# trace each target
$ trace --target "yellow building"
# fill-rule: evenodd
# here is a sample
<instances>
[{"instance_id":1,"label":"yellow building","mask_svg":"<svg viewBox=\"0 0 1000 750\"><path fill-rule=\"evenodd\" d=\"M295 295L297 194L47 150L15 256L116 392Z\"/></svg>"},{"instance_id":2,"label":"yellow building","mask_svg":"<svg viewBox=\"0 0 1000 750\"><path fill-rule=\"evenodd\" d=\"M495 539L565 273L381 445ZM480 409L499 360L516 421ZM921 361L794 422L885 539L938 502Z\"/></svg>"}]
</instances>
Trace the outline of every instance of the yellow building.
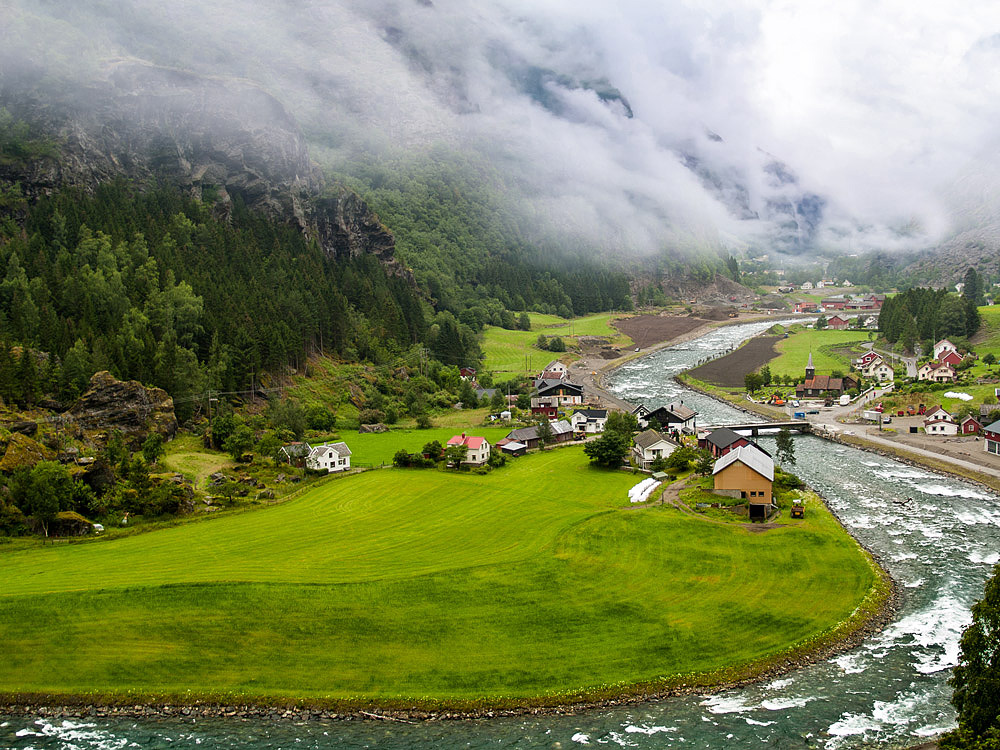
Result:
<instances>
[{"instance_id":1,"label":"yellow building","mask_svg":"<svg viewBox=\"0 0 1000 750\"><path fill-rule=\"evenodd\" d=\"M747 500L750 518L766 517L773 502L774 461L770 457L752 445L746 445L731 451L716 461L713 472L715 490L739 491L741 497Z\"/></svg>"}]
</instances>

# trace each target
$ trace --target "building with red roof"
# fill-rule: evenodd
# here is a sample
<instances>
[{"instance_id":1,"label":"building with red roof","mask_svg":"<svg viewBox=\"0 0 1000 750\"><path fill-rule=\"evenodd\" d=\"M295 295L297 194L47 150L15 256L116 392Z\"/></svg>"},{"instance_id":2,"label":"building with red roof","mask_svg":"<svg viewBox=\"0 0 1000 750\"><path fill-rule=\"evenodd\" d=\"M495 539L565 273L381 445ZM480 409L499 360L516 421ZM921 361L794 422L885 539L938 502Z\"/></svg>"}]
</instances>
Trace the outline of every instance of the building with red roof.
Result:
<instances>
[{"instance_id":1,"label":"building with red roof","mask_svg":"<svg viewBox=\"0 0 1000 750\"><path fill-rule=\"evenodd\" d=\"M479 466L484 464L489 460L491 449L490 445L484 437L468 436L464 433L451 437L447 442L448 447L465 445L467 449L466 459L461 463L468 465Z\"/></svg>"}]
</instances>

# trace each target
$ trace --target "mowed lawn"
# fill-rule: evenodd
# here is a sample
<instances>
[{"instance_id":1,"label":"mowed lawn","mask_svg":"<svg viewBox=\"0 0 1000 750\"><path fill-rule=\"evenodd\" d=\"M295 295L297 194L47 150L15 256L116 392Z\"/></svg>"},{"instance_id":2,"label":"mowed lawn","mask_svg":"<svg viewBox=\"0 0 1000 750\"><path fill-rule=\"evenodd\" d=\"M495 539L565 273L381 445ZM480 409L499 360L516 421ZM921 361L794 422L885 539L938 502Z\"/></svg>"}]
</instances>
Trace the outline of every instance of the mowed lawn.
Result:
<instances>
[{"instance_id":1,"label":"mowed lawn","mask_svg":"<svg viewBox=\"0 0 1000 750\"><path fill-rule=\"evenodd\" d=\"M543 351L535 347L538 335L543 334L547 337L560 336L568 347L574 344L577 336L605 336L615 345L629 344L630 340L610 325L612 320L623 315L619 313L598 313L568 320L551 315L529 313L532 325L531 331L509 330L487 325L483 337L484 369L498 373L538 373L549 361L563 357L565 353Z\"/></svg>"},{"instance_id":2,"label":"mowed lawn","mask_svg":"<svg viewBox=\"0 0 1000 750\"><path fill-rule=\"evenodd\" d=\"M779 340L776 346L779 356L770 362L771 375L790 375L802 379L811 351L817 375L829 375L832 370L839 370L847 375L852 357L844 355L831 350L853 348L869 340L867 331L803 329L789 334L789 338Z\"/></svg>"},{"instance_id":3,"label":"mowed lawn","mask_svg":"<svg viewBox=\"0 0 1000 750\"><path fill-rule=\"evenodd\" d=\"M49 546L0 553L0 644L0 693L133 693L164 696L291 697L405 704L527 699L713 670L767 656L818 634L850 616L877 580L868 558L817 503L802 522L755 535L738 526L707 523L668 506L630 508L625 494L637 477L590 468L579 446L525 457L487 476L389 468L337 479L282 505L109 541Z\"/></svg>"}]
</instances>

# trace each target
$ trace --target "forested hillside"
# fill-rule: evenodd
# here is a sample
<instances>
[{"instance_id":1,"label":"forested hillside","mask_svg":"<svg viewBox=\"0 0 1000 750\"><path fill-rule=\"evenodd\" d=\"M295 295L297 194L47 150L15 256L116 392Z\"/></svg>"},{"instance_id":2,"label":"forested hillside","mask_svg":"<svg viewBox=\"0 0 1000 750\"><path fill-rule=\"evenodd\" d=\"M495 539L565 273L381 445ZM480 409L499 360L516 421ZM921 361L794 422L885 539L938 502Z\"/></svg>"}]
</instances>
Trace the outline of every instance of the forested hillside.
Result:
<instances>
[{"instance_id":1,"label":"forested hillside","mask_svg":"<svg viewBox=\"0 0 1000 750\"><path fill-rule=\"evenodd\" d=\"M37 392L54 392L66 400L79 394L94 371L107 368L115 375L162 387L176 398L211 388L230 390L249 387L259 373L302 364L307 353L323 352L352 359L384 361L428 336L429 308L406 279L390 275L374 256L331 259L293 227L246 210L237 199L227 222L216 219L208 206L166 187L141 194L120 183L102 186L92 194L69 189L31 203L21 198L17 187L7 189L2 198L3 222L0 226L0 336L6 344L22 345L55 356ZM462 345L476 346L468 337L448 343L450 356L476 356ZM439 321L434 332L449 331L448 321Z\"/></svg>"}]
</instances>

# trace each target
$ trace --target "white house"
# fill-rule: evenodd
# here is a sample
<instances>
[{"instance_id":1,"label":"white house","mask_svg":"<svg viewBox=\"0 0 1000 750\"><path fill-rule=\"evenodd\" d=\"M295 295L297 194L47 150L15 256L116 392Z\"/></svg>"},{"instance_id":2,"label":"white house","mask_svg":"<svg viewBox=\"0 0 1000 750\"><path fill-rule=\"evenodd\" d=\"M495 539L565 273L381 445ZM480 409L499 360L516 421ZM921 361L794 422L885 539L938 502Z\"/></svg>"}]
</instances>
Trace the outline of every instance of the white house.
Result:
<instances>
[{"instance_id":1,"label":"white house","mask_svg":"<svg viewBox=\"0 0 1000 750\"><path fill-rule=\"evenodd\" d=\"M452 437L447 441L447 446L465 445L467 449L466 457L462 464L479 466L484 464L489 460L491 449L490 445L486 439L482 437L478 437L468 436L464 433Z\"/></svg>"},{"instance_id":2,"label":"white house","mask_svg":"<svg viewBox=\"0 0 1000 750\"><path fill-rule=\"evenodd\" d=\"M666 458L679 446L653 430L647 430L634 437L633 455L638 466L644 469L648 468L652 462L660 458Z\"/></svg>"},{"instance_id":3,"label":"white house","mask_svg":"<svg viewBox=\"0 0 1000 750\"><path fill-rule=\"evenodd\" d=\"M876 380L879 382L892 382L894 379L894 369L881 359L880 359L871 363L866 367L862 371L865 376Z\"/></svg>"},{"instance_id":4,"label":"white house","mask_svg":"<svg viewBox=\"0 0 1000 750\"><path fill-rule=\"evenodd\" d=\"M350 469L350 462L351 452L345 442L335 442L312 447L306 459L306 469L320 471L325 470L331 473Z\"/></svg>"},{"instance_id":5,"label":"white house","mask_svg":"<svg viewBox=\"0 0 1000 750\"><path fill-rule=\"evenodd\" d=\"M605 427L608 415L608 410L604 409L583 409L575 412L570 419L574 432L582 432L591 434L602 433Z\"/></svg>"},{"instance_id":6,"label":"white house","mask_svg":"<svg viewBox=\"0 0 1000 750\"><path fill-rule=\"evenodd\" d=\"M925 422L936 421L954 421L953 416L941 406L939 405L932 408L925 413Z\"/></svg>"},{"instance_id":7,"label":"white house","mask_svg":"<svg viewBox=\"0 0 1000 750\"><path fill-rule=\"evenodd\" d=\"M926 434L949 436L953 436L959 434L959 426L949 415L947 418L925 419L924 424Z\"/></svg>"},{"instance_id":8,"label":"white house","mask_svg":"<svg viewBox=\"0 0 1000 750\"><path fill-rule=\"evenodd\" d=\"M933 354L935 361L949 351L957 351L956 347L953 343L946 339L942 339L934 345Z\"/></svg>"},{"instance_id":9,"label":"white house","mask_svg":"<svg viewBox=\"0 0 1000 750\"><path fill-rule=\"evenodd\" d=\"M542 373L539 377L539 379L565 379L568 375L568 367L563 363L558 360L553 360L545 366Z\"/></svg>"},{"instance_id":10,"label":"white house","mask_svg":"<svg viewBox=\"0 0 1000 750\"><path fill-rule=\"evenodd\" d=\"M944 383L949 382L955 382L956 378L956 370L951 366L947 364L940 364L928 374L926 379L932 382Z\"/></svg>"}]
</instances>

